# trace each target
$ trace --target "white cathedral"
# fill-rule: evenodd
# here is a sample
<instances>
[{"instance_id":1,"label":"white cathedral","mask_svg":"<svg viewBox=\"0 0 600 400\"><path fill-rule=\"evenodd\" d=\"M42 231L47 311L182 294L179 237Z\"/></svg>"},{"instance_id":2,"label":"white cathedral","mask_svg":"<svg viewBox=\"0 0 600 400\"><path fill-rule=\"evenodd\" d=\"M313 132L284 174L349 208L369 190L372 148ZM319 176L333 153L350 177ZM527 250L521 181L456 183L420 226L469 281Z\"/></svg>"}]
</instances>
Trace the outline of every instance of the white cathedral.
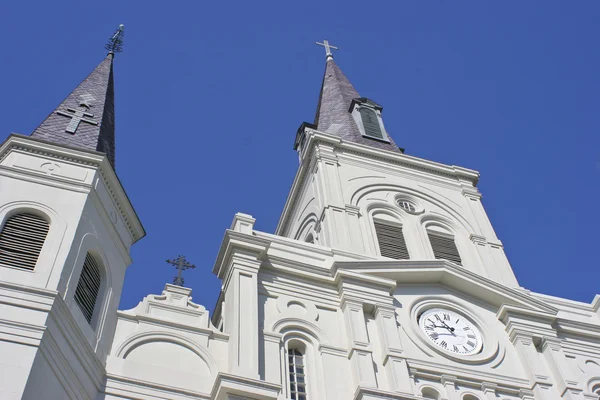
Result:
<instances>
[{"instance_id":1,"label":"white cathedral","mask_svg":"<svg viewBox=\"0 0 600 400\"><path fill-rule=\"evenodd\" d=\"M115 172L113 52L29 135L11 134L0 147L0 399L4 399L335 400L425 399L448 400L597 400L600 394L600 295L590 304L534 293L520 286L483 207L477 187L479 172L406 155L387 133L382 116L382 106L360 95L333 60L327 41L326 66L314 123L302 123L293 142L300 164L275 233L256 232L252 216L236 213L218 252L213 270L223 284L213 315L191 300L192 288L168 284L161 294L149 294L133 310L118 310L126 268L131 264L130 247L146 235L141 223Z\"/></svg>"}]
</instances>

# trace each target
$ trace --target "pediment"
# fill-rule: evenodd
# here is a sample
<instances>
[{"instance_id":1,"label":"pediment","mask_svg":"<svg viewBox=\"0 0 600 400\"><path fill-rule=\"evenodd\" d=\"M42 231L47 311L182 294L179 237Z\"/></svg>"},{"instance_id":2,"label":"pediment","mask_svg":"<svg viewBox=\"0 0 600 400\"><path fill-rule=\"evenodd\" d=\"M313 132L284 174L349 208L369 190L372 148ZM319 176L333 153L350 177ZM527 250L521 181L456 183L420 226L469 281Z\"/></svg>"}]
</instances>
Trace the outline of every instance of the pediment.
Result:
<instances>
[{"instance_id":1,"label":"pediment","mask_svg":"<svg viewBox=\"0 0 600 400\"><path fill-rule=\"evenodd\" d=\"M494 306L499 309L509 307L515 309L527 310L542 315L553 317L557 315L559 310L530 295L527 290L520 288L511 288L479 275L445 260L426 260L422 261L404 260L362 260L358 261L338 261L334 263L333 268L335 280L343 280L345 275L350 274L354 280L363 275L367 279L377 277L396 285L401 284L420 284L441 285L455 291L460 292Z\"/></svg>"}]
</instances>

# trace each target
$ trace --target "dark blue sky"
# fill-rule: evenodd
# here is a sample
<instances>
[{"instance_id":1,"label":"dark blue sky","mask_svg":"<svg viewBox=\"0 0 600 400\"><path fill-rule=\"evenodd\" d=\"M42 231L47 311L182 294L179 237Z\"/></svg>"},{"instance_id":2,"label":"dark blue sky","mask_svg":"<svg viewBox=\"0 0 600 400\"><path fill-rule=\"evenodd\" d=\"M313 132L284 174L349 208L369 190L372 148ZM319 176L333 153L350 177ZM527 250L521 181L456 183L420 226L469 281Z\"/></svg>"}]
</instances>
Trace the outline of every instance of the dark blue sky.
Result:
<instances>
[{"instance_id":1,"label":"dark blue sky","mask_svg":"<svg viewBox=\"0 0 600 400\"><path fill-rule=\"evenodd\" d=\"M182 252L199 267L186 275L186 284L194 289L194 300L212 309L221 283L210 273L223 235L237 210L254 215L257 229L273 233L299 162L291 146L299 123L313 120L325 62L323 49L313 44L325 38L341 48L335 59L360 93L383 105L386 128L409 155L480 170L484 205L522 286L535 291L588 302L599 292L600 186L600 1L536 1L488 2L474 1L355 1L169 2L159 1L49 2L45 1L9 2L3 5L0 17L3 56L0 65L0 140L12 132L28 134L105 56L103 45L119 23L126 24L125 52L116 59L117 171L149 235L133 247L134 264L128 269L121 306L129 309L149 293L159 293L176 272L163 261Z\"/></svg>"}]
</instances>

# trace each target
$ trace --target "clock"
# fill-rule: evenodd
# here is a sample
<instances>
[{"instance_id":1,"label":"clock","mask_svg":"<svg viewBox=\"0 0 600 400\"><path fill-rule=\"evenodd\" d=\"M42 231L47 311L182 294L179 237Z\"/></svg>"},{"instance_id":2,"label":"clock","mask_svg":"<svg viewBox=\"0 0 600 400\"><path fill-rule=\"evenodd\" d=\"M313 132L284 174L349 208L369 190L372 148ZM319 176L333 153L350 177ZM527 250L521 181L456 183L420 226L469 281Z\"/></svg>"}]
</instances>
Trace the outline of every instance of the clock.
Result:
<instances>
[{"instance_id":1,"label":"clock","mask_svg":"<svg viewBox=\"0 0 600 400\"><path fill-rule=\"evenodd\" d=\"M483 345L482 335L477 327L468 319L461 315L447 309L439 308L432 308L422 313L419 318L419 324L420 328L427 338L436 346L441 349L454 354L463 355L473 355L481 352Z\"/></svg>"}]
</instances>

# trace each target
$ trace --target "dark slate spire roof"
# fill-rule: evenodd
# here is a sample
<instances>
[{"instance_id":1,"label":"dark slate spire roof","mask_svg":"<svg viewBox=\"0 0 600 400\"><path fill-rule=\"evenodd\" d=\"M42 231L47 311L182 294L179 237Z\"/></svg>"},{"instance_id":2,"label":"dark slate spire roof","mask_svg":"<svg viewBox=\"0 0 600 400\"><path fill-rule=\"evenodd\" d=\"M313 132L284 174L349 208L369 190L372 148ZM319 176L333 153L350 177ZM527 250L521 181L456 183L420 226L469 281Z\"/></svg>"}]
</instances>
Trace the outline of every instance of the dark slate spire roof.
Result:
<instances>
[{"instance_id":1,"label":"dark slate spire roof","mask_svg":"<svg viewBox=\"0 0 600 400\"><path fill-rule=\"evenodd\" d=\"M349 110L353 99L361 97L356 90L335 62L332 56L328 54L327 57L325 73L320 93L314 125L316 125L318 130L338 135L343 139L351 142L358 143L386 150L397 151L401 151L390 137L390 143L366 138L362 136Z\"/></svg>"},{"instance_id":2,"label":"dark slate spire roof","mask_svg":"<svg viewBox=\"0 0 600 400\"><path fill-rule=\"evenodd\" d=\"M57 144L78 148L103 152L114 167L115 163L115 137L114 104L113 61L114 55L111 51L106 57L65 99L33 132L30 136Z\"/></svg>"}]
</instances>

